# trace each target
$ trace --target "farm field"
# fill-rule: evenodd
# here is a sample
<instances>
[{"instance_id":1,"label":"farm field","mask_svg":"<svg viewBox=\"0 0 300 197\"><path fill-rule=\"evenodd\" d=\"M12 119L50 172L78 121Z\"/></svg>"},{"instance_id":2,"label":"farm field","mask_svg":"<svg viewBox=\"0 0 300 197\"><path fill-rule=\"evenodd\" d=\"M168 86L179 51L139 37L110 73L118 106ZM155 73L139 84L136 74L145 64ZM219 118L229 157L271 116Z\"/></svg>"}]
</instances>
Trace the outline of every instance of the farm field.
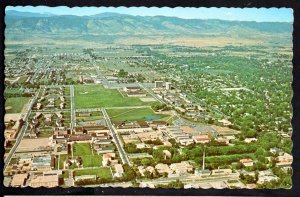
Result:
<instances>
[{"instance_id":1,"label":"farm field","mask_svg":"<svg viewBox=\"0 0 300 197\"><path fill-rule=\"evenodd\" d=\"M28 97L12 97L10 98L6 98L5 104L6 112L7 113L20 113L22 110L25 104L28 103L29 99Z\"/></svg>"},{"instance_id":2,"label":"farm field","mask_svg":"<svg viewBox=\"0 0 300 197\"><path fill-rule=\"evenodd\" d=\"M124 97L116 90L106 89L102 86L98 85L76 85L75 88L75 108L89 108L110 107L131 106L136 106L147 105L151 104L148 102L143 102L138 98L134 98Z\"/></svg>"},{"instance_id":3,"label":"farm field","mask_svg":"<svg viewBox=\"0 0 300 197\"><path fill-rule=\"evenodd\" d=\"M107 109L107 112L110 117L111 120L114 121L124 121L141 120L145 120L148 118L149 121L151 118L155 118L155 120L163 119L164 118L168 116L160 114L155 114L155 112L150 108L132 108L130 109Z\"/></svg>"},{"instance_id":4,"label":"farm field","mask_svg":"<svg viewBox=\"0 0 300 197\"><path fill-rule=\"evenodd\" d=\"M83 163L83 167L98 167L102 166L102 160L101 156L97 155L98 154L93 154L93 152L89 143L79 143L73 145L73 156L80 156L82 159Z\"/></svg>"}]
</instances>

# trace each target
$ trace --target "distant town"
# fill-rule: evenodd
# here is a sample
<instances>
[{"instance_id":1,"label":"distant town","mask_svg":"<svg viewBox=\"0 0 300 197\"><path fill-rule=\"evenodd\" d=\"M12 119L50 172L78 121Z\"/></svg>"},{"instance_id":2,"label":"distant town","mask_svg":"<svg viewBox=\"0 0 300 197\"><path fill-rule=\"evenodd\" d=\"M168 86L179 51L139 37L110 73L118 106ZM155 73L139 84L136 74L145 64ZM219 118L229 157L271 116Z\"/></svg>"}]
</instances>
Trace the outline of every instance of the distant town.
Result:
<instances>
[{"instance_id":1,"label":"distant town","mask_svg":"<svg viewBox=\"0 0 300 197\"><path fill-rule=\"evenodd\" d=\"M171 45L167 44L113 45L108 44L97 47L81 47L65 46L19 45L8 42L5 52L5 111L5 126L4 185L10 187L71 187L75 186L96 187L205 188L291 188L292 158L291 152L291 109L290 105L291 93L291 54L290 47L284 45L271 53L272 46L245 45L241 46L227 45L220 47L198 47Z\"/></svg>"}]
</instances>

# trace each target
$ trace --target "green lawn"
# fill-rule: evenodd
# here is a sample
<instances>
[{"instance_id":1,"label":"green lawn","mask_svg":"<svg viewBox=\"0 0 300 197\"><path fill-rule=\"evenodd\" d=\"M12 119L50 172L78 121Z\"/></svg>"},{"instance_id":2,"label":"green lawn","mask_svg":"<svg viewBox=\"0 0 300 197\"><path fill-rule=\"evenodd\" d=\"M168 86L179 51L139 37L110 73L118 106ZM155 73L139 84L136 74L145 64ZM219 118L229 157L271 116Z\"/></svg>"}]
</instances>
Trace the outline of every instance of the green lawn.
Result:
<instances>
[{"instance_id":1,"label":"green lawn","mask_svg":"<svg viewBox=\"0 0 300 197\"><path fill-rule=\"evenodd\" d=\"M28 97L12 97L10 98L6 98L5 104L5 108L11 108L12 109L7 109L6 112L7 113L20 113L22 110L25 104L28 103L29 99Z\"/></svg>"},{"instance_id":2,"label":"green lawn","mask_svg":"<svg viewBox=\"0 0 300 197\"><path fill-rule=\"evenodd\" d=\"M60 155L59 164L59 169L63 169L64 167L64 163L66 160L68 155Z\"/></svg>"},{"instance_id":3,"label":"green lawn","mask_svg":"<svg viewBox=\"0 0 300 197\"><path fill-rule=\"evenodd\" d=\"M102 166L102 157L95 152L94 151L94 156L91 147L89 143L78 143L73 145L73 156L79 156L82 158L83 162L83 167L98 167Z\"/></svg>"},{"instance_id":4,"label":"green lawn","mask_svg":"<svg viewBox=\"0 0 300 197\"><path fill-rule=\"evenodd\" d=\"M112 174L111 173L110 168L102 167L101 168L93 169L89 169L77 170L73 173L75 173L75 176L86 175L96 175L97 177L104 178L112 178Z\"/></svg>"},{"instance_id":5,"label":"green lawn","mask_svg":"<svg viewBox=\"0 0 300 197\"><path fill-rule=\"evenodd\" d=\"M153 110L150 108L134 108L130 109L107 109L107 112L110 117L111 120L114 121L126 121L139 120L143 119L147 116L161 116L161 120L162 119L168 116L165 115L155 114Z\"/></svg>"},{"instance_id":6,"label":"green lawn","mask_svg":"<svg viewBox=\"0 0 300 197\"><path fill-rule=\"evenodd\" d=\"M63 171L62 177L65 178L69 178L69 171Z\"/></svg>"},{"instance_id":7,"label":"green lawn","mask_svg":"<svg viewBox=\"0 0 300 197\"><path fill-rule=\"evenodd\" d=\"M39 132L38 137L51 137L53 134L53 130L42 130L44 131L40 131L40 134Z\"/></svg>"},{"instance_id":8,"label":"green lawn","mask_svg":"<svg viewBox=\"0 0 300 197\"><path fill-rule=\"evenodd\" d=\"M75 108L93 108L106 107L127 106L133 106L150 105L153 103L151 102L143 102L138 98L123 97L118 91L119 90L111 89L105 89L103 86L99 85L76 85L75 88Z\"/></svg>"},{"instance_id":9,"label":"green lawn","mask_svg":"<svg viewBox=\"0 0 300 197\"><path fill-rule=\"evenodd\" d=\"M92 116L88 117L79 117L75 119L80 122L81 120L82 122L89 121L94 121L98 120L103 119L103 116Z\"/></svg>"}]
</instances>

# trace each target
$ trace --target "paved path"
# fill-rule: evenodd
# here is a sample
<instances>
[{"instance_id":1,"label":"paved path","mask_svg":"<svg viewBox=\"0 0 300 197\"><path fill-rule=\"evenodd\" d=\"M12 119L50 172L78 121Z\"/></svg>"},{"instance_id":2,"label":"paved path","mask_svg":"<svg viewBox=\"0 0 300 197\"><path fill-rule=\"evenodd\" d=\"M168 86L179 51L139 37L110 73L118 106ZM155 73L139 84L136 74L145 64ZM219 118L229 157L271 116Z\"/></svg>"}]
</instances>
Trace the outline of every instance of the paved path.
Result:
<instances>
[{"instance_id":1,"label":"paved path","mask_svg":"<svg viewBox=\"0 0 300 197\"><path fill-rule=\"evenodd\" d=\"M120 142L119 136L116 133L114 127L113 127L108 115L105 109L103 107L102 112L103 114L107 124L112 134L114 140L117 146L117 148L120 154L121 159L123 164L127 164L131 165L131 164L124 149L123 148L123 147Z\"/></svg>"},{"instance_id":2,"label":"paved path","mask_svg":"<svg viewBox=\"0 0 300 197\"><path fill-rule=\"evenodd\" d=\"M70 85L70 96L71 104L70 102L71 117L71 129L72 131L75 126L76 128L76 120L75 111L74 96L74 86L72 85Z\"/></svg>"},{"instance_id":3,"label":"paved path","mask_svg":"<svg viewBox=\"0 0 300 197\"><path fill-rule=\"evenodd\" d=\"M188 175L183 175L176 177L172 177L162 178L147 180L137 180L137 182L145 184L164 184L168 183L172 181L180 180L182 182L186 184L191 183L204 183L213 182L226 181L232 179L237 179L239 178L239 174L237 173L231 173L233 174L224 175L212 176L204 177L196 176L192 174Z\"/></svg>"},{"instance_id":4,"label":"paved path","mask_svg":"<svg viewBox=\"0 0 300 197\"><path fill-rule=\"evenodd\" d=\"M138 83L140 87L141 87L146 91L153 97L158 101L161 103L163 103L167 105L168 105L164 100L160 98L152 91L147 87L142 84L143 83Z\"/></svg>"}]
</instances>

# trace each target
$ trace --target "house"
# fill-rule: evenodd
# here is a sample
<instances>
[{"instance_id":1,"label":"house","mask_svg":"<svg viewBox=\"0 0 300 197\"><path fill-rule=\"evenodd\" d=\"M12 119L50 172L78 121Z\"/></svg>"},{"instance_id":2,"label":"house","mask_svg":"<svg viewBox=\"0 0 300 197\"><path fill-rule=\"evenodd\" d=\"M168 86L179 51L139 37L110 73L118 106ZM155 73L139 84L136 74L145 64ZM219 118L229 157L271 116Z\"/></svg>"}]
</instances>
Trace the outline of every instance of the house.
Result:
<instances>
[{"instance_id":1,"label":"house","mask_svg":"<svg viewBox=\"0 0 300 197\"><path fill-rule=\"evenodd\" d=\"M63 102L65 102L65 100L64 96L60 96L60 100Z\"/></svg>"},{"instance_id":2,"label":"house","mask_svg":"<svg viewBox=\"0 0 300 197\"><path fill-rule=\"evenodd\" d=\"M241 158L240 163L242 163L242 165L246 167L250 167L253 166L253 160L251 159L242 159Z\"/></svg>"},{"instance_id":3,"label":"house","mask_svg":"<svg viewBox=\"0 0 300 197\"><path fill-rule=\"evenodd\" d=\"M221 119L223 120L219 120L217 121L221 123L225 126L230 126L233 124L231 122L225 119Z\"/></svg>"},{"instance_id":4,"label":"house","mask_svg":"<svg viewBox=\"0 0 300 197\"><path fill-rule=\"evenodd\" d=\"M39 112L37 112L35 116L34 115L33 119L40 119L43 115L43 113Z\"/></svg>"},{"instance_id":5,"label":"house","mask_svg":"<svg viewBox=\"0 0 300 197\"><path fill-rule=\"evenodd\" d=\"M65 107L65 103L63 102L61 103L60 104L60 109L64 109Z\"/></svg>"},{"instance_id":6,"label":"house","mask_svg":"<svg viewBox=\"0 0 300 197\"><path fill-rule=\"evenodd\" d=\"M194 136L192 137L195 143L202 143L202 144L210 142L211 140L208 135L197 135L199 136Z\"/></svg>"},{"instance_id":7,"label":"house","mask_svg":"<svg viewBox=\"0 0 300 197\"><path fill-rule=\"evenodd\" d=\"M52 114L45 114L44 116L45 118L45 122L51 122Z\"/></svg>"},{"instance_id":8,"label":"house","mask_svg":"<svg viewBox=\"0 0 300 197\"><path fill-rule=\"evenodd\" d=\"M105 168L105 166L109 166L110 165L112 160L114 160L115 156L115 153L105 153L107 154L103 154L102 159L102 164Z\"/></svg>"},{"instance_id":9,"label":"house","mask_svg":"<svg viewBox=\"0 0 300 197\"><path fill-rule=\"evenodd\" d=\"M38 135L39 131L37 128L31 128L29 133L29 137L32 138L37 138L37 133Z\"/></svg>"},{"instance_id":10,"label":"house","mask_svg":"<svg viewBox=\"0 0 300 197\"><path fill-rule=\"evenodd\" d=\"M180 139L178 140L181 145L185 145L186 146L190 145L194 143L193 139L189 138L184 138L186 139Z\"/></svg>"},{"instance_id":11,"label":"house","mask_svg":"<svg viewBox=\"0 0 300 197\"><path fill-rule=\"evenodd\" d=\"M114 165L115 171L114 177L122 177L124 172L124 170L121 164L116 164Z\"/></svg>"},{"instance_id":12,"label":"house","mask_svg":"<svg viewBox=\"0 0 300 197\"><path fill-rule=\"evenodd\" d=\"M139 174L140 172L141 176L145 176L145 174L144 174L146 171L150 173L151 174L155 174L155 168L151 166L149 166L146 168L143 167L145 166L138 166Z\"/></svg>"},{"instance_id":13,"label":"house","mask_svg":"<svg viewBox=\"0 0 300 197\"><path fill-rule=\"evenodd\" d=\"M249 143L258 141L257 140L257 138L246 138L245 137L244 142Z\"/></svg>"},{"instance_id":14,"label":"house","mask_svg":"<svg viewBox=\"0 0 300 197\"><path fill-rule=\"evenodd\" d=\"M230 140L230 139L223 137L219 137L215 138L215 140L216 141L220 143L222 143L229 144Z\"/></svg>"},{"instance_id":15,"label":"house","mask_svg":"<svg viewBox=\"0 0 300 197\"><path fill-rule=\"evenodd\" d=\"M63 117L63 114L60 110L59 112L55 112L56 116L60 119L64 118Z\"/></svg>"},{"instance_id":16,"label":"house","mask_svg":"<svg viewBox=\"0 0 300 197\"><path fill-rule=\"evenodd\" d=\"M55 121L56 126L59 127L63 127L64 123L64 120L59 118Z\"/></svg>"},{"instance_id":17,"label":"house","mask_svg":"<svg viewBox=\"0 0 300 197\"><path fill-rule=\"evenodd\" d=\"M151 147L147 144L143 143L140 143L136 144L136 148L138 149L149 148Z\"/></svg>"},{"instance_id":18,"label":"house","mask_svg":"<svg viewBox=\"0 0 300 197\"><path fill-rule=\"evenodd\" d=\"M169 159L171 159L172 154L167 150L163 150L164 160Z\"/></svg>"},{"instance_id":19,"label":"house","mask_svg":"<svg viewBox=\"0 0 300 197\"><path fill-rule=\"evenodd\" d=\"M21 187L25 186L26 181L28 177L28 174L26 173L22 174L16 174L12 176L12 179L10 185L12 187Z\"/></svg>"},{"instance_id":20,"label":"house","mask_svg":"<svg viewBox=\"0 0 300 197\"><path fill-rule=\"evenodd\" d=\"M273 174L274 173L270 170L266 170L264 171L259 171L258 175L258 179L257 184L262 184L266 182L275 181L279 180L279 178Z\"/></svg>"},{"instance_id":21,"label":"house","mask_svg":"<svg viewBox=\"0 0 300 197\"><path fill-rule=\"evenodd\" d=\"M146 170L145 170L144 166L138 166L138 170L141 175L142 176L146 176L144 174Z\"/></svg>"},{"instance_id":22,"label":"house","mask_svg":"<svg viewBox=\"0 0 300 197\"><path fill-rule=\"evenodd\" d=\"M169 174L173 173L173 169L172 171L167 164L164 164L160 163L156 165L155 168L160 175L163 175L165 173Z\"/></svg>"},{"instance_id":23,"label":"house","mask_svg":"<svg viewBox=\"0 0 300 197\"><path fill-rule=\"evenodd\" d=\"M284 151L282 149L274 147L275 148L270 148L269 152L273 154L274 155L283 155L284 153Z\"/></svg>"},{"instance_id":24,"label":"house","mask_svg":"<svg viewBox=\"0 0 300 197\"><path fill-rule=\"evenodd\" d=\"M58 187L59 185L59 179L58 175L39 176L34 175L32 179L31 178L30 186L33 187Z\"/></svg>"},{"instance_id":25,"label":"house","mask_svg":"<svg viewBox=\"0 0 300 197\"><path fill-rule=\"evenodd\" d=\"M193 168L194 169L192 165L187 161L183 161L179 163L173 163L170 165L170 169L174 171L177 174L184 174L193 172Z\"/></svg>"},{"instance_id":26,"label":"house","mask_svg":"<svg viewBox=\"0 0 300 197\"><path fill-rule=\"evenodd\" d=\"M284 153L283 155L276 157L277 162L276 165L277 166L283 167L286 166L290 166L292 164L293 160L293 156L287 153Z\"/></svg>"}]
</instances>

